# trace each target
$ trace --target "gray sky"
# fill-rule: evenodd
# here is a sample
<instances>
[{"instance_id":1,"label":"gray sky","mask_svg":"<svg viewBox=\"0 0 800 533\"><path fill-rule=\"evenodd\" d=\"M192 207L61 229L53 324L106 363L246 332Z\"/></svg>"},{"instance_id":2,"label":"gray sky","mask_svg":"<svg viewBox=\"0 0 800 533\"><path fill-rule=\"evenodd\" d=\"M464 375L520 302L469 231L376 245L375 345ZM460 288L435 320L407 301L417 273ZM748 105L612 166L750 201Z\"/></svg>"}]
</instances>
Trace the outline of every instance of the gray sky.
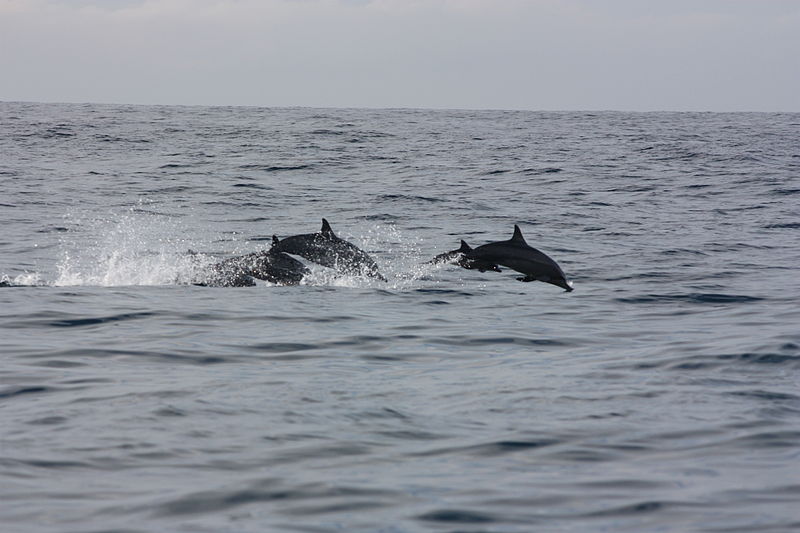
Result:
<instances>
[{"instance_id":1,"label":"gray sky","mask_svg":"<svg viewBox=\"0 0 800 533\"><path fill-rule=\"evenodd\" d=\"M467 108L555 110L625 110L800 111L800 0L115 0L0 0L0 100L279 106Z\"/></svg>"}]
</instances>

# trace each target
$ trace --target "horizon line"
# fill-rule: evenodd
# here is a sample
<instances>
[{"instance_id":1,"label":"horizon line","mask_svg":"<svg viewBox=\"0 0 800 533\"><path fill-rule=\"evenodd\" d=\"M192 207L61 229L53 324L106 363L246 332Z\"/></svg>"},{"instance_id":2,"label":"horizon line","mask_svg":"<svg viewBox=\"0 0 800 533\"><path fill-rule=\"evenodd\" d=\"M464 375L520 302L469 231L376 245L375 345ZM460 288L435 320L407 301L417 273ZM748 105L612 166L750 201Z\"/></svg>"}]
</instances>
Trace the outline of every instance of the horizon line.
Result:
<instances>
[{"instance_id":1,"label":"horizon line","mask_svg":"<svg viewBox=\"0 0 800 533\"><path fill-rule=\"evenodd\" d=\"M140 107L186 107L284 109L327 109L350 110L423 111L451 112L456 111L491 112L570 113L697 113L720 114L746 113L783 114L798 114L800 110L793 111L781 110L721 110L699 109L622 109L608 108L604 109L580 108L571 109L559 108L549 108L497 107L449 107L427 106L393 106L301 105L227 104L173 103L99 102L73 100L57 101L0 99L0 103L7 104L73 105L127 106Z\"/></svg>"}]
</instances>

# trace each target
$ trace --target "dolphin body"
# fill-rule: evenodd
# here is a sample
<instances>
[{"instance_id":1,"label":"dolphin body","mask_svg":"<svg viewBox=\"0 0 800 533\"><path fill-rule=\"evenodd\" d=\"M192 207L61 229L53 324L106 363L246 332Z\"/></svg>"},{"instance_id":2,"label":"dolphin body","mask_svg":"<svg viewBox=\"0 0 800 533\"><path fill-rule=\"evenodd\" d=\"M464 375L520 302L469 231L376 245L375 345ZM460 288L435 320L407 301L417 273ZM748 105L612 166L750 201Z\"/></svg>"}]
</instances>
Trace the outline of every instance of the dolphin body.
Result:
<instances>
[{"instance_id":1,"label":"dolphin body","mask_svg":"<svg viewBox=\"0 0 800 533\"><path fill-rule=\"evenodd\" d=\"M492 242L472 249L462 239L459 251L467 261L472 261L476 264L490 264L503 265L525 275L517 279L524 282L540 281L558 286L569 292L573 290L560 266L552 259L542 252L528 245L523 236L519 227L515 224L512 238L506 241Z\"/></svg>"},{"instance_id":2,"label":"dolphin body","mask_svg":"<svg viewBox=\"0 0 800 533\"><path fill-rule=\"evenodd\" d=\"M475 269L481 272L491 271L502 272L498 265L484 260L471 258L466 255L473 250L466 242L461 240L461 248L442 253L436 256L428 263L433 264L440 264L445 263L454 264L466 269Z\"/></svg>"},{"instance_id":3,"label":"dolphin body","mask_svg":"<svg viewBox=\"0 0 800 533\"><path fill-rule=\"evenodd\" d=\"M303 263L284 253L271 250L248 254L243 256L231 258L211 266L205 277L197 285L220 287L243 287L256 285L255 279L265 280L280 285L297 285L309 271Z\"/></svg>"},{"instance_id":4,"label":"dolphin body","mask_svg":"<svg viewBox=\"0 0 800 533\"><path fill-rule=\"evenodd\" d=\"M316 233L291 236L280 240L274 236L271 251L280 252L296 255L323 266L329 267L346 274L355 275L365 275L383 281L387 280L379 271L377 264L368 254L351 243L336 236L330 226L327 220L323 218L320 232Z\"/></svg>"}]
</instances>

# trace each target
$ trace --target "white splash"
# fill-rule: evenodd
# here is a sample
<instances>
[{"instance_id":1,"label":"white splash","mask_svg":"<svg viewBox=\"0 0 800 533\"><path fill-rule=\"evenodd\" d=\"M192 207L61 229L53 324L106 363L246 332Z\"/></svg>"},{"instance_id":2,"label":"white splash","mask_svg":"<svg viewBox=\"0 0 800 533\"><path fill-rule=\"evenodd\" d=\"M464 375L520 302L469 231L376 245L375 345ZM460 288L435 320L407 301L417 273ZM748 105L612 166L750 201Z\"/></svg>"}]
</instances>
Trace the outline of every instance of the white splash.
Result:
<instances>
[{"instance_id":1,"label":"white splash","mask_svg":"<svg viewBox=\"0 0 800 533\"><path fill-rule=\"evenodd\" d=\"M26 272L15 276L13 278L5 274L0 277L0 283L12 286L42 286L46 285L38 272Z\"/></svg>"},{"instance_id":2,"label":"white splash","mask_svg":"<svg viewBox=\"0 0 800 533\"><path fill-rule=\"evenodd\" d=\"M420 279L427 278L440 269L443 265L436 265L426 262L433 257L424 257L421 252L422 246L422 240L417 237L411 237L404 234L393 225L387 225L378 224L369 227L364 234L356 237L342 236L371 255L376 261L382 274L388 279L387 283L373 278L350 276L342 276L332 284L336 286L382 288L396 290L402 290L417 286Z\"/></svg>"},{"instance_id":3,"label":"white splash","mask_svg":"<svg viewBox=\"0 0 800 533\"><path fill-rule=\"evenodd\" d=\"M43 281L37 273L23 274L7 282L16 285L90 286L171 285L192 283L203 279L205 269L221 258L215 255L203 253L189 253L190 250L206 250L222 240L227 241L225 257L250 253L264 248L263 243L253 244L229 235L225 236L200 230L178 217L155 213L141 202L123 211L111 211L101 216L75 211L65 216L65 223L71 230L61 235L61 250L55 280L51 282ZM366 276L346 275L301 259L311 271L300 284L307 286L406 290L419 286L420 281L430 282L444 265L431 264L421 251L423 247L421 239L405 235L393 225L367 224L365 233L356 236L345 233L341 236L367 252L375 259L387 282ZM273 287L270 282L258 282L259 286Z\"/></svg>"},{"instance_id":4,"label":"white splash","mask_svg":"<svg viewBox=\"0 0 800 533\"><path fill-rule=\"evenodd\" d=\"M57 266L58 274L52 285L61 286L87 285L92 286L152 285L167 285L179 283L189 283L203 267L210 263L209 259L201 254L193 255L186 253L195 243L184 237L185 232L180 221L173 217L143 213L134 207L120 215L101 219L79 220L76 233L68 233L62 241L62 256Z\"/></svg>"}]
</instances>

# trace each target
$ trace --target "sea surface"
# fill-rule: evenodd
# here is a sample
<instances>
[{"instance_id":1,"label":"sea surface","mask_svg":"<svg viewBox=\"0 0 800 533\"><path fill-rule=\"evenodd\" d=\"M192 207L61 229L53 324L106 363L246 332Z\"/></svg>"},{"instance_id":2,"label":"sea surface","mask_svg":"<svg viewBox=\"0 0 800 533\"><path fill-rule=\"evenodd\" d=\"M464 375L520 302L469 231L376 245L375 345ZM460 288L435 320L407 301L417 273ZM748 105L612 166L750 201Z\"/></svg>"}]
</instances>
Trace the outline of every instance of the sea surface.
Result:
<instances>
[{"instance_id":1,"label":"sea surface","mask_svg":"<svg viewBox=\"0 0 800 533\"><path fill-rule=\"evenodd\" d=\"M0 280L0 400L0 529L3 533L280 532L792 532L800 525L800 114L449 111L31 104L0 102ZM272 237L317 232L324 216L337 234L371 253L389 282L338 274L318 265L300 286L202 287L191 284L199 270L218 260L269 248ZM515 271L481 272L425 262L465 240L473 246L510 238L516 223L529 243L556 259L574 285L574 293L541 282L519 283Z\"/></svg>"}]
</instances>

